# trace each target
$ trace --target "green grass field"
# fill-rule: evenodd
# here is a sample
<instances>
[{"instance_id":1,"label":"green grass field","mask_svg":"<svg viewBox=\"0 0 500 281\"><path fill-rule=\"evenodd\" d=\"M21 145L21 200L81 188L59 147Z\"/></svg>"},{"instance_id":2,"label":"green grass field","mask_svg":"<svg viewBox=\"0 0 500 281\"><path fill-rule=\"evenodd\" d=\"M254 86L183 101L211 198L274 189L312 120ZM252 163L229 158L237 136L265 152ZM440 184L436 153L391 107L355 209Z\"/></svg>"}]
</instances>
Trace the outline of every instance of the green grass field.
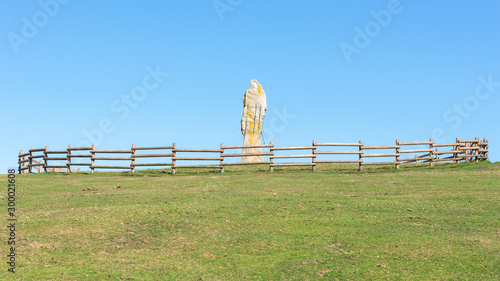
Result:
<instances>
[{"instance_id":1,"label":"green grass field","mask_svg":"<svg viewBox=\"0 0 500 281\"><path fill-rule=\"evenodd\" d=\"M206 170L178 170L174 177L166 170L154 170L132 173L59 174L55 173L17 175L17 213L19 220L17 234L17 280L333 280L500 280L500 163L485 163L441 164L431 168L427 166L404 166L398 170L392 167L368 167L360 174L353 165L321 165L314 174L309 168L285 168L269 173L266 166L228 168L224 174ZM2 194L2 205L7 212L6 194ZM12 278L3 262L5 269L2 278Z\"/></svg>"}]
</instances>

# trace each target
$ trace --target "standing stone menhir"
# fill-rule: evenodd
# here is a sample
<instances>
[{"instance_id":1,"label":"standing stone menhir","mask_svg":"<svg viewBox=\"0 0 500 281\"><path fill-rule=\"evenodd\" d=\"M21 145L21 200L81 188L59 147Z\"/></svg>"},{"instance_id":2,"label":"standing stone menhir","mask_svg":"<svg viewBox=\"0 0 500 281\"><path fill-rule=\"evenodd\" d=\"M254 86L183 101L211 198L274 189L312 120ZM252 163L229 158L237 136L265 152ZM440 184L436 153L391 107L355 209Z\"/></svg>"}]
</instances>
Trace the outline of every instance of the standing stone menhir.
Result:
<instances>
[{"instance_id":1,"label":"standing stone menhir","mask_svg":"<svg viewBox=\"0 0 500 281\"><path fill-rule=\"evenodd\" d=\"M266 94L257 80L251 80L250 88L245 93L243 100L243 111L241 121L241 131L244 137L244 145L257 145L261 144L260 139L262 132L262 122L265 116L265 113L267 109L266 98ZM242 156L242 162L263 162L263 157L261 156ZM262 149L258 148L245 148L242 153L260 153Z\"/></svg>"}]
</instances>

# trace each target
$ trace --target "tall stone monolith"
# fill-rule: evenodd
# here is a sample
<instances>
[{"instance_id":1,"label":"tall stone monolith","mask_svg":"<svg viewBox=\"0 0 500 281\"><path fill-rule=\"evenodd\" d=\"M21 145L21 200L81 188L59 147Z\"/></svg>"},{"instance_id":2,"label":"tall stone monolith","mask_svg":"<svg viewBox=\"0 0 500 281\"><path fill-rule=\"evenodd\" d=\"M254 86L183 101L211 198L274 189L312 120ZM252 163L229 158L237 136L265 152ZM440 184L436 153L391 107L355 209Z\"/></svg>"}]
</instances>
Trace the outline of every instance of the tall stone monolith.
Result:
<instances>
[{"instance_id":1,"label":"tall stone monolith","mask_svg":"<svg viewBox=\"0 0 500 281\"><path fill-rule=\"evenodd\" d=\"M265 113L267 109L266 98L266 94L257 80L251 80L250 88L245 93L243 99L243 111L241 121L241 131L244 137L244 145L256 145L261 144L260 139L262 132L262 122L265 116ZM242 156L242 162L263 162L263 157L261 156ZM245 148L242 153L257 153L261 152L261 148Z\"/></svg>"}]
</instances>

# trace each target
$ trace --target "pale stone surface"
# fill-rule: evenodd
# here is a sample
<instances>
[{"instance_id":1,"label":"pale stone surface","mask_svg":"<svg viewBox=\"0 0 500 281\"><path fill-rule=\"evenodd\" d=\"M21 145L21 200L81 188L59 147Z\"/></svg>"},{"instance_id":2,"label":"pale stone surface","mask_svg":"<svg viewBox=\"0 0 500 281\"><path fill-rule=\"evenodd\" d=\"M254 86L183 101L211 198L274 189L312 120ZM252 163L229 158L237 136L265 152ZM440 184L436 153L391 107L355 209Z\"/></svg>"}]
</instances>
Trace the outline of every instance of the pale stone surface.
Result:
<instances>
[{"instance_id":1,"label":"pale stone surface","mask_svg":"<svg viewBox=\"0 0 500 281\"><path fill-rule=\"evenodd\" d=\"M251 80L250 88L245 93L243 100L243 110L241 122L241 131L244 137L244 145L254 145L261 144L260 139L262 132L262 122L265 116L265 113L267 109L266 98L266 94L257 80ZM263 157L261 156L242 156L242 162L263 162ZM261 148L249 148L243 149L243 153L256 153L261 152Z\"/></svg>"}]
</instances>

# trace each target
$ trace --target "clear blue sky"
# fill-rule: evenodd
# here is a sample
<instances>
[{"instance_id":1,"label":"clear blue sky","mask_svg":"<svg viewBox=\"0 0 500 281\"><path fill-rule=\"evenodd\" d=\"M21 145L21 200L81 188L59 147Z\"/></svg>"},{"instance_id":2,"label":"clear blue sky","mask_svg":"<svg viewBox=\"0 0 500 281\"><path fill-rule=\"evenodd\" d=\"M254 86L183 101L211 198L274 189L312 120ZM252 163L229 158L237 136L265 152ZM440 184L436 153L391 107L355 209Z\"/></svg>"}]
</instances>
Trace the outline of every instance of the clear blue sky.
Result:
<instances>
[{"instance_id":1,"label":"clear blue sky","mask_svg":"<svg viewBox=\"0 0 500 281\"><path fill-rule=\"evenodd\" d=\"M142 1L76 1L66 0L16 1L0 0L0 73L3 131L0 141L0 173L6 173L7 167L17 167L18 150L47 145L54 150L91 142L85 132L103 149L129 149L132 143L140 146L176 144L185 148L216 148L222 143L229 145L241 144L240 121L243 93L256 78L266 91L268 108L264 129L265 142L273 140L277 146L309 145L313 139L322 142L355 142L361 140L370 145L393 144L397 138L402 141L426 140L433 137L440 142L451 142L458 138L488 137L490 144L490 161L500 161L500 135L498 127L500 114L500 2L495 0L464 1L386 0L360 1L267 1L258 0ZM105 129L100 139L95 130Z\"/></svg>"}]
</instances>

